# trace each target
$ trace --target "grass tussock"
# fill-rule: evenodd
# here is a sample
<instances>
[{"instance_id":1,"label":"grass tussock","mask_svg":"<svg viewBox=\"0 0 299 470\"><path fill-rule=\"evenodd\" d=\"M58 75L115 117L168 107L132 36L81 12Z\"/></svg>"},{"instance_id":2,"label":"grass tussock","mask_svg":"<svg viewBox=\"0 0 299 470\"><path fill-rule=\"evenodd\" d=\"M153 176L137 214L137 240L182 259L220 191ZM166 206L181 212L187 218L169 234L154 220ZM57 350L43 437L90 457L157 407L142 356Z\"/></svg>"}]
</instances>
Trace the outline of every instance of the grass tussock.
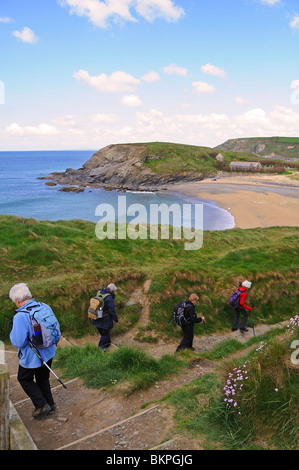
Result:
<instances>
[{"instance_id":1,"label":"grass tussock","mask_svg":"<svg viewBox=\"0 0 299 470\"><path fill-rule=\"evenodd\" d=\"M220 448L233 450L272 449L285 449L292 450L297 449L299 430L299 399L298 395L299 377L298 365L294 365L291 360L293 340L299 339L298 329L290 337L288 333L278 339L275 335L264 337L259 347L255 346L247 356L231 361L220 362L216 370L197 379L182 389L175 391L165 399L177 408L176 417L178 430L188 431L195 436L205 436L207 448ZM215 348L212 357L219 357ZM230 344L230 350L235 349Z\"/></svg>"},{"instance_id":2,"label":"grass tussock","mask_svg":"<svg viewBox=\"0 0 299 470\"><path fill-rule=\"evenodd\" d=\"M126 393L130 394L138 390L148 388L157 381L167 378L179 372L186 365L186 361L181 358L168 355L164 355L161 359L157 360L153 358L141 349L126 346L120 348L115 351L107 353L92 345L88 345L80 348L75 348L71 347L58 349L55 359L55 366L61 368L67 378L81 377L86 386L93 388L111 387L117 384L129 383L126 387Z\"/></svg>"}]
</instances>

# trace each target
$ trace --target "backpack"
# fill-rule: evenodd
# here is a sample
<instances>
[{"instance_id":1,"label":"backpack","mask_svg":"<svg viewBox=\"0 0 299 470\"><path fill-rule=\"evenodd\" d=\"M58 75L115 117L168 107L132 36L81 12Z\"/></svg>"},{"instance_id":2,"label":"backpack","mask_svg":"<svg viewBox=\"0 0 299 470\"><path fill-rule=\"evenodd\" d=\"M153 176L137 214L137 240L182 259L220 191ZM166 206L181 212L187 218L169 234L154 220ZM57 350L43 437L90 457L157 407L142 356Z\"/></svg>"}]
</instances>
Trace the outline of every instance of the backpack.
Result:
<instances>
[{"instance_id":1,"label":"backpack","mask_svg":"<svg viewBox=\"0 0 299 470\"><path fill-rule=\"evenodd\" d=\"M187 324L188 323L184 315L184 311L187 303L187 300L185 300L178 304L174 307L173 314L173 319L177 326L183 326Z\"/></svg>"},{"instance_id":2,"label":"backpack","mask_svg":"<svg viewBox=\"0 0 299 470\"><path fill-rule=\"evenodd\" d=\"M229 299L229 303L231 307L236 308L238 308L240 305L240 298L241 294L245 292L246 291L240 291L242 290L238 289L232 293Z\"/></svg>"},{"instance_id":3,"label":"backpack","mask_svg":"<svg viewBox=\"0 0 299 470\"><path fill-rule=\"evenodd\" d=\"M38 302L34 305L29 307L24 310L29 314L30 319L33 329L33 334L31 340L32 345L39 349L45 349L57 344L59 342L61 335L59 323L51 308L47 305L41 302Z\"/></svg>"},{"instance_id":4,"label":"backpack","mask_svg":"<svg viewBox=\"0 0 299 470\"><path fill-rule=\"evenodd\" d=\"M102 295L100 291L98 291L95 296L90 299L90 304L88 310L88 318L95 320L102 318L107 315L109 314L108 312L105 316L103 311L104 307L104 301L107 296L112 295L108 293Z\"/></svg>"}]
</instances>

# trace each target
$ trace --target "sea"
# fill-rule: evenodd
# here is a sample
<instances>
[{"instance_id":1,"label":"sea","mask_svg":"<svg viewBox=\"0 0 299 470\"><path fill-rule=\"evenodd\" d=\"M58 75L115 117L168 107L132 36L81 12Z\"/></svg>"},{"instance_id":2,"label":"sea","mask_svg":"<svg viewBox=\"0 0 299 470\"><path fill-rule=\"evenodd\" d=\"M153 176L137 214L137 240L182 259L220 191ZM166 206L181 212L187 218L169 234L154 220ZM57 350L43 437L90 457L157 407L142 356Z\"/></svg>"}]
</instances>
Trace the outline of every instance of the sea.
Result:
<instances>
[{"instance_id":1,"label":"sea","mask_svg":"<svg viewBox=\"0 0 299 470\"><path fill-rule=\"evenodd\" d=\"M212 231L230 229L234 227L234 219L231 214L218 206L215 202L194 198L177 193L168 194L164 191L160 193L142 192L109 191L87 187L83 192L78 193L57 191L63 186L47 186L44 180L39 178L48 176L53 172L61 172L69 168L79 169L93 155L96 150L70 151L0 151L0 215L12 215L39 220L47 220L51 221L80 219L95 222L99 222L99 216L95 214L97 207L102 204L107 204L115 208L116 218L125 216L117 212L119 196L126 196L127 207L133 204L141 204L147 209L145 213L150 214L150 205L155 204L180 205L182 218L182 227L189 223L194 228L196 221L196 216L194 208L196 204L202 204L203 210L203 229ZM189 214L185 217L184 207L190 206ZM126 222L130 222L129 216Z\"/></svg>"}]
</instances>

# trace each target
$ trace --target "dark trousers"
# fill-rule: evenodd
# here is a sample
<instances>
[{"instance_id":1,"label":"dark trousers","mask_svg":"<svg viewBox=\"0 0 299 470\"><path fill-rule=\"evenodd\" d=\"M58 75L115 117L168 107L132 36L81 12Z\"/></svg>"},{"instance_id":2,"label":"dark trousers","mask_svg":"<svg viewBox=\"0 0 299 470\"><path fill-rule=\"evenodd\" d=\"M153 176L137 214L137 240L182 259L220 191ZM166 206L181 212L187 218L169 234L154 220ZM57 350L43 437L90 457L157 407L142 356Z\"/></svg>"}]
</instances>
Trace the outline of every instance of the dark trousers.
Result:
<instances>
[{"instance_id":1,"label":"dark trousers","mask_svg":"<svg viewBox=\"0 0 299 470\"><path fill-rule=\"evenodd\" d=\"M98 347L105 350L106 349L111 345L110 330L105 329L101 328L97 328L101 336L99 343L98 342Z\"/></svg>"},{"instance_id":2,"label":"dark trousers","mask_svg":"<svg viewBox=\"0 0 299 470\"><path fill-rule=\"evenodd\" d=\"M20 384L25 392L29 397L36 408L41 408L48 403L50 406L54 405L54 401L52 395L50 386L49 377L50 372L45 365L38 368L25 368L19 365L18 376L18 380ZM50 359L47 363L50 368L53 360L52 359Z\"/></svg>"},{"instance_id":3,"label":"dark trousers","mask_svg":"<svg viewBox=\"0 0 299 470\"><path fill-rule=\"evenodd\" d=\"M243 317L240 329L241 328L245 328L248 319L249 313L245 308L236 308L235 311L235 316L232 327L233 329L237 329L239 328L239 324L240 316L242 313Z\"/></svg>"},{"instance_id":4,"label":"dark trousers","mask_svg":"<svg viewBox=\"0 0 299 470\"><path fill-rule=\"evenodd\" d=\"M193 324L188 324L181 327L183 331L184 335L184 336L179 346L178 346L176 351L177 351L188 348L192 348L193 341L194 335L194 324L192 323Z\"/></svg>"}]
</instances>

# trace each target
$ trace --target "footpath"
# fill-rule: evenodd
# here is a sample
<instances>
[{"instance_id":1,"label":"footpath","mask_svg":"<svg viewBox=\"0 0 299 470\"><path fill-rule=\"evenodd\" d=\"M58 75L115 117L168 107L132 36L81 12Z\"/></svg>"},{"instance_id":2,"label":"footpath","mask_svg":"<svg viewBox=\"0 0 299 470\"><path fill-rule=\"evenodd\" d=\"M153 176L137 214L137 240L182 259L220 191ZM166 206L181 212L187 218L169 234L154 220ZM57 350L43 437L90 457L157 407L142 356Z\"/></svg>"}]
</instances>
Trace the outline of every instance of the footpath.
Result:
<instances>
[{"instance_id":1,"label":"footpath","mask_svg":"<svg viewBox=\"0 0 299 470\"><path fill-rule=\"evenodd\" d=\"M158 382L148 390L136 392L127 398L121 385L111 390L96 390L86 388L81 380L77 378L64 382L67 387L66 391L51 374L51 382L54 399L58 410L52 415L41 420L34 420L31 415L33 408L31 401L23 391L17 380L18 361L16 349L11 346L5 346L5 357L9 368L10 380L10 400L38 449L43 450L196 450L203 449L203 443L198 439L193 439L188 435L176 434L173 416L175 411L169 405L158 401L164 396L176 388L187 384L215 367L214 363L205 359L194 360L191 368L168 380ZM234 338L243 342L248 341L252 334L252 329L244 335L239 332L230 332L220 335L202 336L194 338L194 345L196 352L212 349L217 344L229 338ZM157 349L159 355L168 354L175 351L176 344L169 344L161 343ZM256 335L260 335L275 327L284 325L280 324L271 326L261 325L255 327ZM62 339L59 348L69 344L67 340ZM61 375L60 370L54 370L57 375ZM95 335L94 342L99 339Z\"/></svg>"}]
</instances>

